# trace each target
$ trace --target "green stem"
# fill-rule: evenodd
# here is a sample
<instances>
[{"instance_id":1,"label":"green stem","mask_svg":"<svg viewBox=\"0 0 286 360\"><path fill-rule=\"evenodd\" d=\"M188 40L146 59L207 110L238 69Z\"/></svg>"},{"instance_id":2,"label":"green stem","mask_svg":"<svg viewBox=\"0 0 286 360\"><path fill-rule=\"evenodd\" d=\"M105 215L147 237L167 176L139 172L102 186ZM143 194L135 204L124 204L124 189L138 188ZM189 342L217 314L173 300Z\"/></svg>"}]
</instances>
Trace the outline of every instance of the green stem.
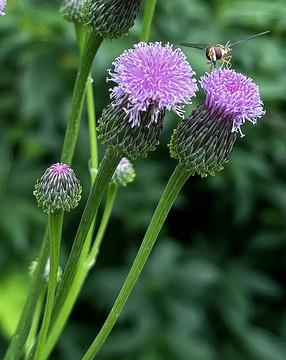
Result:
<instances>
[{"instance_id":1,"label":"green stem","mask_svg":"<svg viewBox=\"0 0 286 360\"><path fill-rule=\"evenodd\" d=\"M96 123L94 101L94 99L92 81L93 80L89 79L87 84L86 97L87 101L88 117L89 128L90 146L91 161L90 165L92 169L92 170L98 168L98 148L97 144ZM91 171L92 183L95 177Z\"/></svg>"},{"instance_id":2,"label":"green stem","mask_svg":"<svg viewBox=\"0 0 286 360\"><path fill-rule=\"evenodd\" d=\"M91 73L86 86L86 97L88 114L89 132L90 142L91 164L90 163L91 168L96 169L98 168L98 153L97 146L96 125L94 99L92 82ZM86 26L83 26L75 22L75 27L80 54L83 55L84 47L88 33ZM93 181L94 179L92 175Z\"/></svg>"},{"instance_id":3,"label":"green stem","mask_svg":"<svg viewBox=\"0 0 286 360\"><path fill-rule=\"evenodd\" d=\"M60 244L61 240L63 217L63 209L59 212L54 214L49 214L50 238L50 266L49 277L48 290L44 315L41 329L40 331L38 343L35 356L35 360L41 359L42 355L41 353L45 343L50 323L51 316L57 282L58 268L59 264Z\"/></svg>"},{"instance_id":4,"label":"green stem","mask_svg":"<svg viewBox=\"0 0 286 360\"><path fill-rule=\"evenodd\" d=\"M90 169L91 183L92 185L95 178L98 165L97 137L96 134L96 124L94 103L93 96L93 88L92 86L91 73L86 86L86 95L88 115L89 130L90 144L90 154L91 159L89 165ZM82 56L88 32L87 27L79 24L75 22L75 27L80 53ZM95 224L95 217L88 233L82 255L84 259L89 250L89 246L92 240Z\"/></svg>"},{"instance_id":5,"label":"green stem","mask_svg":"<svg viewBox=\"0 0 286 360\"><path fill-rule=\"evenodd\" d=\"M98 209L110 180L122 156L118 154L115 150L109 148L106 152L104 157L101 163L85 207L79 226L69 257L62 279L57 292L51 321L51 326L53 326L57 318L72 284L80 257L86 238L94 217Z\"/></svg>"},{"instance_id":6,"label":"green stem","mask_svg":"<svg viewBox=\"0 0 286 360\"><path fill-rule=\"evenodd\" d=\"M78 71L75 83L74 91L72 96L71 105L65 137L62 153L61 162L71 165L79 129L81 115L84 99L87 81L91 68L93 61L99 47L103 40L101 36L97 34L96 30L92 30L87 41Z\"/></svg>"},{"instance_id":7,"label":"green stem","mask_svg":"<svg viewBox=\"0 0 286 360\"><path fill-rule=\"evenodd\" d=\"M156 3L156 0L146 0L145 5L144 13L143 24L140 37L140 41L142 41L147 42L149 39L150 30L153 17Z\"/></svg>"},{"instance_id":8,"label":"green stem","mask_svg":"<svg viewBox=\"0 0 286 360\"><path fill-rule=\"evenodd\" d=\"M46 285L44 285L40 293L35 310L31 327L25 346L26 352L26 356L27 356L31 349L35 340L38 329L43 302L46 294L46 289L47 289Z\"/></svg>"},{"instance_id":9,"label":"green stem","mask_svg":"<svg viewBox=\"0 0 286 360\"><path fill-rule=\"evenodd\" d=\"M116 195L117 191L117 187L112 184L109 185L106 203L100 226L93 246L90 252L88 257L82 256L78 265L76 273L70 289L68 293L64 303L61 309L51 330L44 348L43 353L42 359L44 360L48 358L62 331L64 327L81 289L84 281L89 271L94 263L96 256L104 235L111 213Z\"/></svg>"},{"instance_id":10,"label":"green stem","mask_svg":"<svg viewBox=\"0 0 286 360\"><path fill-rule=\"evenodd\" d=\"M152 218L136 257L119 294L102 328L92 344L82 359L83 360L92 360L103 344L112 329L120 314L146 262L159 233L170 210L180 190L188 178L190 174L185 166L181 164L179 164L174 171L164 191Z\"/></svg>"},{"instance_id":11,"label":"green stem","mask_svg":"<svg viewBox=\"0 0 286 360\"><path fill-rule=\"evenodd\" d=\"M77 41L79 48L79 49L81 56L82 56L84 49L86 41L87 35L88 35L86 30L84 26L76 22L74 24L76 33Z\"/></svg>"},{"instance_id":12,"label":"green stem","mask_svg":"<svg viewBox=\"0 0 286 360\"><path fill-rule=\"evenodd\" d=\"M21 358L25 343L30 330L32 320L39 295L43 286L44 282L43 276L49 251L49 232L47 227L41 248L40 252L37 266L31 280L30 288L28 296L16 331L11 341L3 360L17 360Z\"/></svg>"},{"instance_id":13,"label":"green stem","mask_svg":"<svg viewBox=\"0 0 286 360\"><path fill-rule=\"evenodd\" d=\"M93 262L98 253L101 243L107 227L110 217L113 206L117 192L118 188L115 185L111 184L108 189L106 204L103 215L101 221L94 243L90 252L87 259L88 259L87 262Z\"/></svg>"}]
</instances>

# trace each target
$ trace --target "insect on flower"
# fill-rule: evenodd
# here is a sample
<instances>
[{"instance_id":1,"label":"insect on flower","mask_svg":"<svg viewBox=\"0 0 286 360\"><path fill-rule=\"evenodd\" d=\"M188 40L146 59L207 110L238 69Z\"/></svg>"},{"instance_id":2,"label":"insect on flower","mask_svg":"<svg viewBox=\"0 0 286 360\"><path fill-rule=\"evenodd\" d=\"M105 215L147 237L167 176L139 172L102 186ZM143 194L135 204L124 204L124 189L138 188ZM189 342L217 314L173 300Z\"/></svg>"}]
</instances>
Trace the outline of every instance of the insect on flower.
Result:
<instances>
[{"instance_id":1,"label":"insect on flower","mask_svg":"<svg viewBox=\"0 0 286 360\"><path fill-rule=\"evenodd\" d=\"M239 40L232 43L228 41L225 46L218 44L211 46L207 44L185 43L180 43L180 45L198 49L205 50L207 59L211 61L205 64L209 68L210 72L216 68L216 63L219 62L222 64L220 68L221 68L225 65L227 69L231 68L231 62L232 55L225 56L228 52L232 50L232 46L236 45L242 42L247 41L256 37L264 35L270 32L269 30L261 33L244 38Z\"/></svg>"}]
</instances>

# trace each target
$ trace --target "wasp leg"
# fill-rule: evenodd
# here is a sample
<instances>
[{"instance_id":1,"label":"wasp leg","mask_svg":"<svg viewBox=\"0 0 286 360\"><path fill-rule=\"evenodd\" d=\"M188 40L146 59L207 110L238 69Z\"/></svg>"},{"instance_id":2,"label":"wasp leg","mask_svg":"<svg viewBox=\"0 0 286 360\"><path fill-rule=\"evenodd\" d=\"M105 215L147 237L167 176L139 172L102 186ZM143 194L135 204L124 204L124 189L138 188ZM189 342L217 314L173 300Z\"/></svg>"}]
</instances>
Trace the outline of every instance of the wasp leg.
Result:
<instances>
[{"instance_id":1,"label":"wasp leg","mask_svg":"<svg viewBox=\"0 0 286 360\"><path fill-rule=\"evenodd\" d=\"M212 60L211 62L206 63L206 66L209 70L211 73L215 68L215 64Z\"/></svg>"},{"instance_id":2,"label":"wasp leg","mask_svg":"<svg viewBox=\"0 0 286 360\"><path fill-rule=\"evenodd\" d=\"M230 69L232 65L230 61L231 61L232 56L229 55L229 56L224 57L219 60L218 61L222 63L221 67L220 68L221 70L224 66L225 64L226 69Z\"/></svg>"}]
</instances>

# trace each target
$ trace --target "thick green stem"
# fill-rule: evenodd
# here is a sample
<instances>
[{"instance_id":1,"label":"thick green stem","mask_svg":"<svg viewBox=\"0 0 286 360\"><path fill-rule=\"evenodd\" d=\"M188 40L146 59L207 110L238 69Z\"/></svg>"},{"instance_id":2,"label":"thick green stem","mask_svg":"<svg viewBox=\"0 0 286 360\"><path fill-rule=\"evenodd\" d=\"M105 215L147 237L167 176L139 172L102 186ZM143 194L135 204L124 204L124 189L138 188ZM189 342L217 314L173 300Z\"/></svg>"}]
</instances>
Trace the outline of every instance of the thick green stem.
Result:
<instances>
[{"instance_id":1,"label":"thick green stem","mask_svg":"<svg viewBox=\"0 0 286 360\"><path fill-rule=\"evenodd\" d=\"M38 299L40 293L44 283L43 274L44 272L49 251L49 232L47 227L43 241L37 265L31 281L29 293L15 334L14 334L3 360L17 360L21 358L26 340L30 330L33 316Z\"/></svg>"},{"instance_id":2,"label":"thick green stem","mask_svg":"<svg viewBox=\"0 0 286 360\"><path fill-rule=\"evenodd\" d=\"M103 344L112 329L120 314L137 280L146 262L159 233L167 216L183 185L188 178L190 174L184 165L179 164L176 168L167 185L158 204L141 245L136 257L119 294L104 324L99 333L85 355L81 360L92 360Z\"/></svg>"},{"instance_id":3,"label":"thick green stem","mask_svg":"<svg viewBox=\"0 0 286 360\"><path fill-rule=\"evenodd\" d=\"M77 75L73 94L71 102L71 106L68 121L65 137L62 153L61 162L71 165L79 129L80 121L84 99L85 95L86 85L93 61L99 47L103 40L101 36L97 34L96 30L92 30L87 41L78 71Z\"/></svg>"},{"instance_id":4,"label":"thick green stem","mask_svg":"<svg viewBox=\"0 0 286 360\"><path fill-rule=\"evenodd\" d=\"M146 0L145 5L144 13L143 24L140 37L140 41L142 41L147 42L149 39L150 30L153 17L156 3L156 0Z\"/></svg>"},{"instance_id":5,"label":"thick green stem","mask_svg":"<svg viewBox=\"0 0 286 360\"><path fill-rule=\"evenodd\" d=\"M122 156L118 155L116 151L110 148L106 152L104 157L101 163L85 207L79 226L65 270L57 293L51 320L51 326L53 326L63 305L72 283L86 238L94 217L98 209L110 180Z\"/></svg>"},{"instance_id":6,"label":"thick green stem","mask_svg":"<svg viewBox=\"0 0 286 360\"><path fill-rule=\"evenodd\" d=\"M86 97L88 116L89 130L90 144L91 162L90 166L94 169L98 169L98 154L97 147L96 124L95 114L94 101L92 81L91 73L86 86ZM83 26L75 22L75 28L77 36L77 40L81 55L83 54L85 44L88 33L86 26Z\"/></svg>"},{"instance_id":7,"label":"thick green stem","mask_svg":"<svg viewBox=\"0 0 286 360\"><path fill-rule=\"evenodd\" d=\"M47 359L51 352L64 327L72 309L86 277L94 262L104 235L110 216L113 206L115 198L117 191L117 187L112 184L108 187L108 191L106 203L100 226L92 249L87 258L86 254L83 254L77 267L77 270L75 276L68 294L63 305L59 314L51 330L49 335L45 346L43 352L43 360Z\"/></svg>"},{"instance_id":8,"label":"thick green stem","mask_svg":"<svg viewBox=\"0 0 286 360\"><path fill-rule=\"evenodd\" d=\"M44 315L42 325L39 336L39 339L37 347L35 356L35 360L41 359L42 355L41 353L45 343L50 323L55 292L57 283L59 260L60 248L61 236L62 232L63 214L63 209L59 212L54 214L49 214L50 240L50 266L49 277L48 290Z\"/></svg>"}]
</instances>

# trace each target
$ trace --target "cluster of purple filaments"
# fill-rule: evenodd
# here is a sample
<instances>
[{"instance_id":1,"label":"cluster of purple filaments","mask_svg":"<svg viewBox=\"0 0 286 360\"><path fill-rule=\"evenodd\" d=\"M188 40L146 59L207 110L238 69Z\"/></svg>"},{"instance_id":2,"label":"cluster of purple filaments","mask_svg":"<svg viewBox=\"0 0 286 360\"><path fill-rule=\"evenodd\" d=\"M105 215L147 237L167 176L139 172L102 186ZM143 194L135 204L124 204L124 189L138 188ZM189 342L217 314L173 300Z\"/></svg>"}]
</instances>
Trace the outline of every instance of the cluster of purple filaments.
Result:
<instances>
[{"instance_id":1,"label":"cluster of purple filaments","mask_svg":"<svg viewBox=\"0 0 286 360\"><path fill-rule=\"evenodd\" d=\"M201 77L200 83L206 94L206 105L210 108L213 113L219 113L226 117L232 119L232 132L239 132L242 137L243 135L240 126L247 120L255 124L257 118L260 118L265 112L263 109L263 103L261 100L258 86L252 82L252 79L245 76L232 70L216 70Z\"/></svg>"},{"instance_id":2,"label":"cluster of purple filaments","mask_svg":"<svg viewBox=\"0 0 286 360\"><path fill-rule=\"evenodd\" d=\"M71 176L75 176L73 171L67 164L61 163L57 163L55 164L54 164L47 169L46 174L50 174L52 177L57 178L61 177L62 178L67 178Z\"/></svg>"},{"instance_id":3,"label":"cluster of purple filaments","mask_svg":"<svg viewBox=\"0 0 286 360\"><path fill-rule=\"evenodd\" d=\"M7 14L4 12L3 11L7 3L6 0L0 0L0 15L3 16Z\"/></svg>"},{"instance_id":4,"label":"cluster of purple filaments","mask_svg":"<svg viewBox=\"0 0 286 360\"><path fill-rule=\"evenodd\" d=\"M142 42L134 46L134 49L127 50L113 62L114 67L114 71L109 70L110 77L106 80L118 83L111 91L111 96L114 106L125 104L124 110L126 114L125 118L134 126L140 125L141 111L151 111L151 122L156 122L160 113L165 110L173 111L181 117L183 117L184 111L184 106L191 103L191 99L195 94L198 89L195 78L192 78L195 73L186 59L186 57L180 49L173 50L172 45L168 44L162 46L161 42L151 43L147 44Z\"/></svg>"}]
</instances>

